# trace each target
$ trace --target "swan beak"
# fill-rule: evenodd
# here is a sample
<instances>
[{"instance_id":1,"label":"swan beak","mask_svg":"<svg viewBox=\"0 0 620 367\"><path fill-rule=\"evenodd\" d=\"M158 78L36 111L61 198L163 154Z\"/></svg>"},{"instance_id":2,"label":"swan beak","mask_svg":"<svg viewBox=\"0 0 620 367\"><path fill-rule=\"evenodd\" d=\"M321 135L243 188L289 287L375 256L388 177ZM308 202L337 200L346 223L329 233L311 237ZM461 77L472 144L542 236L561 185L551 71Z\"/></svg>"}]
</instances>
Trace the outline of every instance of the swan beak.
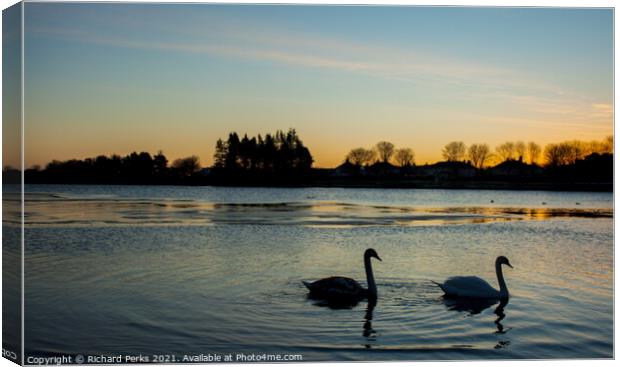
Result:
<instances>
[{"instance_id":1,"label":"swan beak","mask_svg":"<svg viewBox=\"0 0 620 367\"><path fill-rule=\"evenodd\" d=\"M509 263L505 264L510 267L512 270L513 268L513 266Z\"/></svg>"},{"instance_id":2,"label":"swan beak","mask_svg":"<svg viewBox=\"0 0 620 367\"><path fill-rule=\"evenodd\" d=\"M376 258L380 261L382 261L382 260L377 254Z\"/></svg>"}]
</instances>

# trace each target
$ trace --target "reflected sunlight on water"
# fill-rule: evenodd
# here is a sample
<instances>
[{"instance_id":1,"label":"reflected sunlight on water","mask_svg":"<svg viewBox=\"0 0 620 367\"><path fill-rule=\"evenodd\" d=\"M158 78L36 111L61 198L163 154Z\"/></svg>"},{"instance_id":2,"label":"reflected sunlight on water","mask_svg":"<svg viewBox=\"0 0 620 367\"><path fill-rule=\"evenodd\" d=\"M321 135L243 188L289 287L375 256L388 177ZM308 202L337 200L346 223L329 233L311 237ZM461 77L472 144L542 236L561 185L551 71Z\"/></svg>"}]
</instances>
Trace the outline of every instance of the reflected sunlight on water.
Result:
<instances>
[{"instance_id":1,"label":"reflected sunlight on water","mask_svg":"<svg viewBox=\"0 0 620 367\"><path fill-rule=\"evenodd\" d=\"M160 200L156 201L109 198L69 198L54 194L28 193L26 197L26 222L31 226L64 225L68 226L119 225L189 225L244 224L322 226L336 227L396 225L394 226L459 224L517 220L542 220L554 217L613 217L613 209L593 208L535 208L483 207L427 207L381 206L323 201L262 203L213 203L185 200ZM10 196L8 200L18 200Z\"/></svg>"}]
</instances>

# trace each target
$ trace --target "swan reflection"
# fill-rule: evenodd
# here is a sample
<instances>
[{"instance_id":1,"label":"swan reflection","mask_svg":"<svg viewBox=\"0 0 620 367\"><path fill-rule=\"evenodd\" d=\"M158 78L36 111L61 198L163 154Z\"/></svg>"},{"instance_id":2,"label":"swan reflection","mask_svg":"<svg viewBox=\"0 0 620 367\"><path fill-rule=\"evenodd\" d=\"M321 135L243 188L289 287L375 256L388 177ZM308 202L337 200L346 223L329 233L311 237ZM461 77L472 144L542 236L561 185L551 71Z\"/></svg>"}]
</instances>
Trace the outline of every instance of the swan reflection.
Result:
<instances>
[{"instance_id":1,"label":"swan reflection","mask_svg":"<svg viewBox=\"0 0 620 367\"><path fill-rule=\"evenodd\" d=\"M480 313L486 309L496 304L500 299L484 298L468 298L448 297L444 296L443 299L444 304L448 309L448 310L460 312L466 312L471 315L475 315Z\"/></svg>"},{"instance_id":2,"label":"swan reflection","mask_svg":"<svg viewBox=\"0 0 620 367\"><path fill-rule=\"evenodd\" d=\"M376 331L372 327L373 312L376 305L376 301L369 301L364 318L363 331L362 336L366 339L368 343L364 344L365 348L369 349L373 347L371 343L376 341Z\"/></svg>"},{"instance_id":3,"label":"swan reflection","mask_svg":"<svg viewBox=\"0 0 620 367\"><path fill-rule=\"evenodd\" d=\"M451 311L466 312L472 315L479 314L486 309L498 303L499 300L499 305L495 308L494 313L497 317L494 321L498 330L494 333L505 334L510 329L505 329L501 322L506 316L504 310L509 301L509 298L497 299L484 299L462 298L456 298L443 296L443 304Z\"/></svg>"},{"instance_id":4,"label":"swan reflection","mask_svg":"<svg viewBox=\"0 0 620 367\"><path fill-rule=\"evenodd\" d=\"M334 310L347 309L351 309L355 307L360 303L356 300L349 301L333 300L317 300L310 297L306 298L311 301L313 305L321 307L326 307Z\"/></svg>"},{"instance_id":5,"label":"swan reflection","mask_svg":"<svg viewBox=\"0 0 620 367\"><path fill-rule=\"evenodd\" d=\"M502 334L506 333L509 329L508 328L505 332L504 327L501 323L501 321L507 316L504 312L504 307L508 304L509 300L507 298L501 300L500 303L494 312L498 317L497 318L494 322L496 324L497 328L497 334Z\"/></svg>"}]
</instances>

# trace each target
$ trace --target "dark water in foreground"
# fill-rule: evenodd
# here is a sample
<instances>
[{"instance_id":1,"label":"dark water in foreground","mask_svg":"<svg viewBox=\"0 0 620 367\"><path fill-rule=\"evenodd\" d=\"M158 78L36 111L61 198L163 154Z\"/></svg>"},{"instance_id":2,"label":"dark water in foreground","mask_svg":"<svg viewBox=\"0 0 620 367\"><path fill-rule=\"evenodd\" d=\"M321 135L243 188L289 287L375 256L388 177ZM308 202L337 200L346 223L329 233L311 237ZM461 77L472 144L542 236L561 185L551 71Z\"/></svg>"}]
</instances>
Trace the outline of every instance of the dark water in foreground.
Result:
<instances>
[{"instance_id":1,"label":"dark water in foreground","mask_svg":"<svg viewBox=\"0 0 620 367\"><path fill-rule=\"evenodd\" d=\"M612 194L606 193L564 193L448 190L263 189L63 186L29 186L26 207L26 274L25 327L26 355L75 354L174 354L177 360L185 355L216 353L268 353L301 354L304 361L331 360L388 360L510 358L611 358L613 351L613 241ZM339 274L365 280L361 254L367 247L375 248L384 261L374 263L380 298L375 308L369 310L364 302L351 309L321 308L308 299L301 281ZM454 305L443 300L441 291L428 280L440 281L451 275L480 275L496 287L493 263L496 255L506 255L515 268L504 271L512 297L507 305Z\"/></svg>"}]
</instances>

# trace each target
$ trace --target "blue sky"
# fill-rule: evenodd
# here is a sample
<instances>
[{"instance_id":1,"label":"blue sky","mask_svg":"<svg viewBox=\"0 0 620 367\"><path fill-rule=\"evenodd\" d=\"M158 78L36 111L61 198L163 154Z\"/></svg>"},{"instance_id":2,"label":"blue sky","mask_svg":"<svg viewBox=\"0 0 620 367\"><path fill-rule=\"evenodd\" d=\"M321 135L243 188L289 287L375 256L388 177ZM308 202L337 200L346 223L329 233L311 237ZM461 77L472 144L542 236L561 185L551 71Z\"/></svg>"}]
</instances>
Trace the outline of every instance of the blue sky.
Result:
<instances>
[{"instance_id":1,"label":"blue sky","mask_svg":"<svg viewBox=\"0 0 620 367\"><path fill-rule=\"evenodd\" d=\"M369 147L381 139L415 150L417 164L440 159L441 146L455 139L468 143L488 143L492 148L507 140L535 141L542 145L568 139L600 140L613 132L612 108L613 78L612 30L613 14L610 9L516 8L277 6L27 3L25 16L26 102L26 164L44 164L52 159L82 158L99 154L125 154L135 150L162 151L171 158L196 154L209 165L216 139L232 131L254 134L295 127L315 156L317 166L329 167L339 164L351 147Z\"/></svg>"}]
</instances>

